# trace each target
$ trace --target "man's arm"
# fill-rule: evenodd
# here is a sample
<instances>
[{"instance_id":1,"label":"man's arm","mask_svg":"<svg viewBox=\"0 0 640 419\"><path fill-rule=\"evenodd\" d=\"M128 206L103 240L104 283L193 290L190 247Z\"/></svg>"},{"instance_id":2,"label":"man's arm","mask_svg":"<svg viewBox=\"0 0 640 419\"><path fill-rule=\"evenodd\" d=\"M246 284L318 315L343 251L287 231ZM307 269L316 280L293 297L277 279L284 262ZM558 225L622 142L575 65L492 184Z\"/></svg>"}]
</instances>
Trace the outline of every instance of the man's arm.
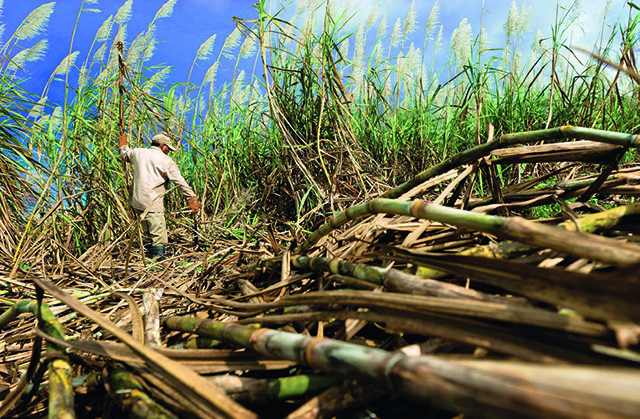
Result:
<instances>
[{"instance_id":1,"label":"man's arm","mask_svg":"<svg viewBox=\"0 0 640 419\"><path fill-rule=\"evenodd\" d=\"M187 199L190 209L194 212L199 211L200 205L198 199L196 195L192 189L187 183L181 174L177 165L172 161L169 169L167 172L167 176L178 188L181 192Z\"/></svg>"}]
</instances>

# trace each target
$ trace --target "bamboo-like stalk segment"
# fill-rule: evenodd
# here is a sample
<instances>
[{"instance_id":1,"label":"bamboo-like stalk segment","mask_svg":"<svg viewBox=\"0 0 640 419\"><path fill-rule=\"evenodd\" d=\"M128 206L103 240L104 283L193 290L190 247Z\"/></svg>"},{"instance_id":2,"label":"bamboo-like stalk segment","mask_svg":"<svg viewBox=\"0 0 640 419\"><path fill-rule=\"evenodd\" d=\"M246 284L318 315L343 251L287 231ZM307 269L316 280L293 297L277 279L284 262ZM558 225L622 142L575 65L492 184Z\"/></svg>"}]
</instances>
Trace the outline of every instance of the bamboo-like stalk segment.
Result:
<instances>
[{"instance_id":1,"label":"bamboo-like stalk segment","mask_svg":"<svg viewBox=\"0 0 640 419\"><path fill-rule=\"evenodd\" d=\"M406 182L386 192L383 196L390 198L397 198L420 184L432 178L464 164L468 163L490 154L492 151L512 145L561 139L571 139L575 138L600 142L634 148L640 146L639 136L635 134L628 134L595 129L570 126L563 126L558 128L516 133L504 134L498 139L461 152L453 156L441 163L421 172Z\"/></svg>"},{"instance_id":2,"label":"bamboo-like stalk segment","mask_svg":"<svg viewBox=\"0 0 640 419\"><path fill-rule=\"evenodd\" d=\"M72 383L72 371L70 363L64 354L64 348L48 342L46 346L46 351L51 354L58 354L58 357L50 361L48 365L49 379L48 417L52 419L57 418L69 419L75 418L74 405L74 391ZM38 310L42 321L41 329L48 335L60 340L64 340L64 333L62 325L51 311L47 304L42 302L39 306L38 301L26 300L18 300L10 308L0 315L0 329L5 327L23 313L31 313L38 316Z\"/></svg>"},{"instance_id":3,"label":"bamboo-like stalk segment","mask_svg":"<svg viewBox=\"0 0 640 419\"><path fill-rule=\"evenodd\" d=\"M400 352L394 352L323 338L317 338L274 330L186 317L168 317L163 322L170 329L201 334L233 344L252 349L262 355L295 361L329 373L361 377L421 402L434 403L452 410L483 417L491 415L537 417L603 417L607 416L636 417L640 414L640 401L637 397L640 387L636 369L624 368L615 369L585 366L551 366L503 361L485 361L477 360L461 361L440 359L436 356L407 356Z\"/></svg>"},{"instance_id":4,"label":"bamboo-like stalk segment","mask_svg":"<svg viewBox=\"0 0 640 419\"><path fill-rule=\"evenodd\" d=\"M389 269L361 264L357 264L338 259L315 257L297 256L292 259L293 266L300 269L330 272L334 274L351 276L367 282L379 285L384 285L387 289L408 294L425 295L449 298L464 298L481 301L499 301L504 302L506 299L489 295L478 291L439 281L420 278L414 275L405 273L393 268Z\"/></svg>"},{"instance_id":5,"label":"bamboo-like stalk segment","mask_svg":"<svg viewBox=\"0 0 640 419\"><path fill-rule=\"evenodd\" d=\"M295 397L314 395L330 386L335 384L342 379L340 376L332 375L300 375L288 377L282 377L270 379L260 379L245 377L241 377L230 375L224 375L222 376L214 376L210 378L212 382L224 390L229 396L235 400L246 401L253 403L264 403L271 400L283 400Z\"/></svg>"},{"instance_id":6,"label":"bamboo-like stalk segment","mask_svg":"<svg viewBox=\"0 0 640 419\"><path fill-rule=\"evenodd\" d=\"M553 197L563 200L571 199L586 192L588 187L594 184L598 179L595 178L591 179L583 179L558 183L547 188L509 193L504 195L504 199L505 203L519 203L523 201L527 201L533 198L548 195L550 196L542 201L537 201L536 205L540 205L553 202ZM609 176L605 182L600 186L599 190L609 192L613 189L627 183L626 179L613 176ZM473 209L487 205L490 205L495 202L493 198L475 200L469 204L468 209Z\"/></svg>"},{"instance_id":7,"label":"bamboo-like stalk segment","mask_svg":"<svg viewBox=\"0 0 640 419\"><path fill-rule=\"evenodd\" d=\"M422 200L403 201L379 198L363 204L352 207L334 217L309 236L301 248L302 252L319 241L321 237L352 220L373 214L380 213L409 216L449 224L468 229L477 230L494 235L503 240L512 240L522 243L544 248L549 248L593 260L620 266L625 266L640 263L640 247L623 243L607 238L575 231L569 231L532 222L519 217L508 218L471 212L432 204Z\"/></svg>"},{"instance_id":8,"label":"bamboo-like stalk segment","mask_svg":"<svg viewBox=\"0 0 640 419\"><path fill-rule=\"evenodd\" d=\"M109 371L109 382L112 388L116 400L123 410L129 413L129 417L136 418L176 419L179 417L171 412L151 398L144 390L144 386L140 381L137 376L120 365L117 365Z\"/></svg>"},{"instance_id":9,"label":"bamboo-like stalk segment","mask_svg":"<svg viewBox=\"0 0 640 419\"><path fill-rule=\"evenodd\" d=\"M298 251L302 253L319 241L322 237L352 221L374 214L385 214L404 215L444 222L470 228L482 228L491 232L497 234L502 223L498 217L483 215L427 203L421 200L407 201L379 198L362 204L351 207L333 217L309 236ZM418 215L412 213L412 203L425 206Z\"/></svg>"},{"instance_id":10,"label":"bamboo-like stalk segment","mask_svg":"<svg viewBox=\"0 0 640 419\"><path fill-rule=\"evenodd\" d=\"M73 378L71 365L66 357L54 359L49 362L48 370L49 374L49 397L48 406L49 408L48 417L52 419L54 418L67 419L75 418L74 405L74 389L72 383Z\"/></svg>"},{"instance_id":11,"label":"bamboo-like stalk segment","mask_svg":"<svg viewBox=\"0 0 640 419\"><path fill-rule=\"evenodd\" d=\"M622 206L594 214L589 214L579 218L577 224L572 220L568 220L558 224L556 227L572 231L579 231L585 233L591 233L609 230L619 225L625 217L640 214L640 203L635 203L626 206ZM535 247L508 241L504 241L497 244L478 246L466 249L456 254L462 256L471 256L484 257L498 259L505 259L532 251ZM436 269L419 266L416 273L418 277L435 279L445 277L447 273Z\"/></svg>"},{"instance_id":12,"label":"bamboo-like stalk segment","mask_svg":"<svg viewBox=\"0 0 640 419\"><path fill-rule=\"evenodd\" d=\"M402 310L415 313L435 313L452 315L464 317L488 319L517 324L523 324L597 337L607 337L611 335L611 331L601 324L584 320L578 317L569 316L534 307L517 305L508 305L504 303L477 301L466 299L455 299L385 292L335 290L337 291L319 291L289 296L263 306L271 308L289 307L299 305L328 304L349 305L357 307L366 307L374 309L383 309Z\"/></svg>"},{"instance_id":13,"label":"bamboo-like stalk segment","mask_svg":"<svg viewBox=\"0 0 640 419\"><path fill-rule=\"evenodd\" d=\"M439 337L447 340L484 348L490 351L514 356L525 361L552 363L570 363L601 364L609 361L593 353L589 354L545 342L541 339L524 336L514 328L500 328L486 322L464 319L443 315L410 312L405 314L404 311L386 309L381 312L372 311L334 310L256 317L239 321L243 324L260 324L264 326L282 324L289 322L304 322L358 319L385 324L386 330L432 337Z\"/></svg>"}]
</instances>

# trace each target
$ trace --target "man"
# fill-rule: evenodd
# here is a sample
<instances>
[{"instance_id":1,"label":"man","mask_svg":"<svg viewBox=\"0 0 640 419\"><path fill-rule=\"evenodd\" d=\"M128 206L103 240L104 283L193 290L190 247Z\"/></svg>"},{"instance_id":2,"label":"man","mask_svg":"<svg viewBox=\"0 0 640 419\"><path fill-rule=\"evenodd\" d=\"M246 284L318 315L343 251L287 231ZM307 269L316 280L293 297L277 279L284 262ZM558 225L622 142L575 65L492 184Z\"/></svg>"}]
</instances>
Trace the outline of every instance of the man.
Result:
<instances>
[{"instance_id":1,"label":"man","mask_svg":"<svg viewBox=\"0 0 640 419\"><path fill-rule=\"evenodd\" d=\"M169 181L173 182L187 199L190 209L194 212L199 211L200 205L196 195L183 178L176 163L167 155L169 151L175 151L172 139L163 133L153 136L150 148L130 148L127 143L126 134L122 134L118 139L119 152L121 159L132 164L134 168L133 179L133 186L130 197L130 203L137 215L141 216L148 208L148 212L141 222L145 238L145 247L150 258L158 257L164 260L165 245L168 241L164 211L163 197L167 190Z\"/></svg>"}]
</instances>

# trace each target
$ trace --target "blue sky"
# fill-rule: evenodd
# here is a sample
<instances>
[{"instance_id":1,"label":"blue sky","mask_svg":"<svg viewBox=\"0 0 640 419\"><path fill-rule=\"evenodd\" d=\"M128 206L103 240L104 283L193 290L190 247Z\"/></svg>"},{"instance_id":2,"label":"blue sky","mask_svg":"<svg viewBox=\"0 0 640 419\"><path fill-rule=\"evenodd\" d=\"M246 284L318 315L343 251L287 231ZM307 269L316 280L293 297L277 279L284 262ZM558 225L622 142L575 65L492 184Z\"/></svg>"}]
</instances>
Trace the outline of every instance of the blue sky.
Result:
<instances>
[{"instance_id":1,"label":"blue sky","mask_svg":"<svg viewBox=\"0 0 640 419\"><path fill-rule=\"evenodd\" d=\"M167 64L175 68L169 81L184 82L198 47L213 34L218 34L213 55L216 56L224 40L234 27L233 16L253 20L258 16L252 4L258 0L177 0L172 16L157 23L157 38L159 42L152 64ZM449 38L461 20L466 17L475 36L480 26L480 17L492 46L504 47L503 29L512 1L508 0L440 0L440 22L443 26L443 49L439 62L446 63ZM49 49L43 61L28 64L25 72L19 72L18 76L30 78L24 85L32 92L39 93L53 70L69 52L70 41L81 0L58 0L44 37L49 39ZM573 29L572 44L591 49L599 32L606 5L610 3L608 22L614 23L627 13L624 0L591 0L582 2L581 12ZM343 4L355 15L347 29L355 32L361 20L366 19L375 6L377 23L385 14L390 30L397 18L404 20L413 0L332 0L336 8ZM95 32L109 15L114 14L126 0L100 0L97 5L89 6L100 9L100 13L83 13L80 18L73 49L80 52L78 62L84 60ZM557 2L553 0L537 0L525 5L531 5L531 24L522 47L527 50L538 28L546 36L550 35ZM30 11L49 1L37 0L5 0L3 13L0 20L6 25L2 41L6 40ZM133 16L128 27L127 41L131 42L139 32L147 28L148 23L166 0L133 0ZM415 0L414 7L417 18L416 44L421 46L426 22L435 0ZM318 4L321 0L267 0L272 10L288 4L282 16L287 19L293 16L300 1ZM196 63L192 81L200 82L212 61L201 60ZM231 77L235 62L222 63L219 72L218 80L224 81ZM62 82L57 80L51 91L61 88ZM24 42L24 48L32 45L37 39ZM570 5L572 1L560 0L560 5ZM524 2L516 0L516 5L520 8ZM486 11L482 16L481 11L483 3ZM77 79L77 72L70 78Z\"/></svg>"},{"instance_id":2,"label":"blue sky","mask_svg":"<svg viewBox=\"0 0 640 419\"><path fill-rule=\"evenodd\" d=\"M251 1L239 0L178 0L170 18L160 20L157 25L159 43L153 60L154 64L169 64L175 69L171 81L185 81L191 63L199 46L215 32L223 37L230 33L235 26L232 17L237 16L249 18L255 17L256 13ZM33 92L40 92L53 70L68 54L73 30L81 2L80 0L57 0L45 36L49 41L49 49L43 61L32 63L20 75L30 78L26 88L33 87ZM79 60L84 59L96 32L105 19L110 15L115 14L125 0L102 0L94 7L102 10L98 13L84 13L80 16L73 49L80 51ZM7 39L29 12L39 6L50 2L41 0L5 1L1 22L6 25L3 41ZM133 15L128 27L127 41L131 42L139 32L147 29L148 23L166 0L133 0ZM199 70L200 78L208 65L202 63L195 71ZM31 46L34 42L25 42L25 46Z\"/></svg>"}]
</instances>

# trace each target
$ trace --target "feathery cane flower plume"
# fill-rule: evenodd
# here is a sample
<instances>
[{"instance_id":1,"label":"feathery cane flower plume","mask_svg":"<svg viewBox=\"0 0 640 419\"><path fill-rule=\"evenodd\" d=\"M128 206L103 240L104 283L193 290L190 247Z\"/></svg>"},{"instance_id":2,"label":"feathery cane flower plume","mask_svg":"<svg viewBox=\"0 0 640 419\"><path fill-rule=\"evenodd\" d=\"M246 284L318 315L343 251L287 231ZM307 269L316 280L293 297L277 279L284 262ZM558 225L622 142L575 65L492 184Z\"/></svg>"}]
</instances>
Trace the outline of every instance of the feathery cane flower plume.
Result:
<instances>
[{"instance_id":1,"label":"feathery cane flower plume","mask_svg":"<svg viewBox=\"0 0 640 419\"><path fill-rule=\"evenodd\" d=\"M245 90L244 88L246 83L244 82L245 76L245 71L241 70L233 84L230 99L232 106L239 106L243 105L246 99Z\"/></svg>"},{"instance_id":2,"label":"feathery cane flower plume","mask_svg":"<svg viewBox=\"0 0 640 419\"><path fill-rule=\"evenodd\" d=\"M5 28L5 24L0 24L0 46L2 45L1 41L4 34ZM0 0L0 19L2 16L3 10L4 0Z\"/></svg>"},{"instance_id":3,"label":"feathery cane flower plume","mask_svg":"<svg viewBox=\"0 0 640 419\"><path fill-rule=\"evenodd\" d=\"M387 20L387 16L388 15L384 14L381 19L378 27L377 36L378 40L379 39L385 38L388 27Z\"/></svg>"},{"instance_id":4,"label":"feathery cane flower plume","mask_svg":"<svg viewBox=\"0 0 640 419\"><path fill-rule=\"evenodd\" d=\"M508 15L507 20L504 25L504 31L508 41L516 32L518 23L518 15L519 15L517 7L515 0L512 0L510 7L510 10Z\"/></svg>"},{"instance_id":5,"label":"feathery cane flower plume","mask_svg":"<svg viewBox=\"0 0 640 419\"><path fill-rule=\"evenodd\" d=\"M434 56L439 51L442 45L443 27L441 24L437 35L434 42Z\"/></svg>"},{"instance_id":6,"label":"feathery cane flower plume","mask_svg":"<svg viewBox=\"0 0 640 419\"><path fill-rule=\"evenodd\" d=\"M145 33L144 31L138 34L138 35L131 44L127 52L125 62L129 66L133 66L134 64L139 62L145 37Z\"/></svg>"},{"instance_id":7,"label":"feathery cane flower plume","mask_svg":"<svg viewBox=\"0 0 640 419\"><path fill-rule=\"evenodd\" d=\"M89 76L87 73L87 69L86 65L83 65L80 69L79 71L77 83L78 87L78 91L81 91L85 87L88 80L89 80Z\"/></svg>"},{"instance_id":8,"label":"feathery cane flower plume","mask_svg":"<svg viewBox=\"0 0 640 419\"><path fill-rule=\"evenodd\" d=\"M405 19L403 27L404 35L405 37L415 31L417 26L417 18L415 10L415 0L412 0L407 16Z\"/></svg>"},{"instance_id":9,"label":"feathery cane flower plume","mask_svg":"<svg viewBox=\"0 0 640 419\"><path fill-rule=\"evenodd\" d=\"M154 17L154 20L170 17L172 15L174 6L175 5L177 0L168 0L158 11Z\"/></svg>"},{"instance_id":10,"label":"feathery cane flower plume","mask_svg":"<svg viewBox=\"0 0 640 419\"><path fill-rule=\"evenodd\" d=\"M156 26L151 24L145 36L145 40L142 55L141 62L144 63L150 60L155 52L157 42L155 36Z\"/></svg>"},{"instance_id":11,"label":"feathery cane flower plume","mask_svg":"<svg viewBox=\"0 0 640 419\"><path fill-rule=\"evenodd\" d=\"M400 18L398 18L395 23L392 31L390 44L393 48L394 47L398 46L402 35L401 30L402 32L402 26Z\"/></svg>"},{"instance_id":12,"label":"feathery cane flower plume","mask_svg":"<svg viewBox=\"0 0 640 419\"><path fill-rule=\"evenodd\" d=\"M44 107L48 98L46 95L42 97L34 104L28 115L28 118L36 118L42 114L44 110Z\"/></svg>"},{"instance_id":13,"label":"feathery cane flower plume","mask_svg":"<svg viewBox=\"0 0 640 419\"><path fill-rule=\"evenodd\" d=\"M169 66L163 68L152 76L143 86L143 90L147 93L151 93L151 90L157 85L164 82L167 78L172 70L173 69Z\"/></svg>"},{"instance_id":14,"label":"feathery cane flower plume","mask_svg":"<svg viewBox=\"0 0 640 419\"><path fill-rule=\"evenodd\" d=\"M508 40L509 39L514 36L520 36L529 29L531 14L531 7L527 7L525 2L523 2L519 11L518 10L515 0L513 0L511 4L507 20L504 26L504 30Z\"/></svg>"},{"instance_id":15,"label":"feathery cane flower plume","mask_svg":"<svg viewBox=\"0 0 640 419\"><path fill-rule=\"evenodd\" d=\"M118 10L115 15L114 22L120 25L124 25L130 21L132 14L132 0L127 0Z\"/></svg>"},{"instance_id":16,"label":"feathery cane flower plume","mask_svg":"<svg viewBox=\"0 0 640 419\"><path fill-rule=\"evenodd\" d=\"M62 107L60 106L56 106L50 117L49 121L49 125L48 129L50 133L58 129L62 124Z\"/></svg>"},{"instance_id":17,"label":"feathery cane flower plume","mask_svg":"<svg viewBox=\"0 0 640 419\"><path fill-rule=\"evenodd\" d=\"M239 46L240 42L240 39L242 35L239 29L236 27L226 39L222 47L221 52L222 55L227 58L232 59L235 57L232 53L232 50Z\"/></svg>"},{"instance_id":18,"label":"feathery cane flower plume","mask_svg":"<svg viewBox=\"0 0 640 419\"><path fill-rule=\"evenodd\" d=\"M106 48L106 44L102 44L96 51L93 56L90 66L92 66L97 62L98 62L102 61Z\"/></svg>"},{"instance_id":19,"label":"feathery cane flower plume","mask_svg":"<svg viewBox=\"0 0 640 419\"><path fill-rule=\"evenodd\" d=\"M342 57L347 57L349 52L350 43L349 42L349 38L345 38L340 44L339 47L340 55L341 53Z\"/></svg>"},{"instance_id":20,"label":"feathery cane flower plume","mask_svg":"<svg viewBox=\"0 0 640 419\"><path fill-rule=\"evenodd\" d=\"M70 68L75 64L75 61L80 51L74 51L63 59L55 69L52 74L52 77L58 75L63 75L67 73Z\"/></svg>"},{"instance_id":21,"label":"feathery cane flower plume","mask_svg":"<svg viewBox=\"0 0 640 419\"><path fill-rule=\"evenodd\" d=\"M211 65L205 74L203 81L204 84L209 83L214 83L218 68L219 63L217 60L215 63Z\"/></svg>"},{"instance_id":22,"label":"feathery cane flower plume","mask_svg":"<svg viewBox=\"0 0 640 419\"><path fill-rule=\"evenodd\" d=\"M366 21L365 30L368 31L371 27L376 18L377 12L377 7L378 6L374 5L371 10L368 16Z\"/></svg>"},{"instance_id":23,"label":"feathery cane flower plume","mask_svg":"<svg viewBox=\"0 0 640 419\"><path fill-rule=\"evenodd\" d=\"M458 64L463 65L467 62L470 52L471 39L472 29L466 18L463 18L458 27L452 33L450 44L450 50L455 59Z\"/></svg>"},{"instance_id":24,"label":"feathery cane flower plume","mask_svg":"<svg viewBox=\"0 0 640 419\"><path fill-rule=\"evenodd\" d=\"M356 31L354 46L354 60L364 59L364 54L365 26L365 22L361 21L360 25L357 32Z\"/></svg>"},{"instance_id":25,"label":"feathery cane flower plume","mask_svg":"<svg viewBox=\"0 0 640 419\"><path fill-rule=\"evenodd\" d=\"M535 35L534 41L533 42L531 46L532 51L537 54L539 55L544 54L546 53L548 49L547 50L545 39L541 30L539 29L538 29Z\"/></svg>"},{"instance_id":26,"label":"feathery cane flower plume","mask_svg":"<svg viewBox=\"0 0 640 419\"><path fill-rule=\"evenodd\" d=\"M436 26L439 24L439 13L440 9L438 0L436 0L430 12L427 22L425 32L425 39L431 39L431 38Z\"/></svg>"},{"instance_id":27,"label":"feathery cane flower plume","mask_svg":"<svg viewBox=\"0 0 640 419\"><path fill-rule=\"evenodd\" d=\"M82 12L97 13L101 13L101 10L97 8L93 8L89 7L85 8L84 5L98 5L98 0L83 0Z\"/></svg>"},{"instance_id":28,"label":"feathery cane flower plume","mask_svg":"<svg viewBox=\"0 0 640 419\"><path fill-rule=\"evenodd\" d=\"M46 28L50 17L54 10L55 2L51 2L42 5L33 10L21 23L14 33L13 38L18 41L31 39L43 33Z\"/></svg>"},{"instance_id":29,"label":"feathery cane flower plume","mask_svg":"<svg viewBox=\"0 0 640 419\"><path fill-rule=\"evenodd\" d=\"M407 64L407 74L414 78L417 73L419 73L421 64L421 49L415 47L414 43L412 42L406 56Z\"/></svg>"},{"instance_id":30,"label":"feathery cane flower plume","mask_svg":"<svg viewBox=\"0 0 640 419\"><path fill-rule=\"evenodd\" d=\"M195 61L209 58L213 50L213 46L217 35L214 34L201 44L197 51Z\"/></svg>"},{"instance_id":31,"label":"feathery cane flower plume","mask_svg":"<svg viewBox=\"0 0 640 419\"><path fill-rule=\"evenodd\" d=\"M100 43L100 42L104 42L108 37L110 30L112 26L113 19L113 15L110 15L101 25L97 32L96 33L95 38L95 42Z\"/></svg>"},{"instance_id":32,"label":"feathery cane flower plume","mask_svg":"<svg viewBox=\"0 0 640 419\"><path fill-rule=\"evenodd\" d=\"M531 6L527 7L525 2L523 2L519 15L518 20L518 28L521 34L529 30L531 21L531 16L532 10Z\"/></svg>"},{"instance_id":33,"label":"feathery cane flower plume","mask_svg":"<svg viewBox=\"0 0 640 419\"><path fill-rule=\"evenodd\" d=\"M382 41L379 37L376 43L374 59L374 67L379 68L377 67L381 66L384 60L383 49Z\"/></svg>"},{"instance_id":34,"label":"feathery cane flower plume","mask_svg":"<svg viewBox=\"0 0 640 419\"><path fill-rule=\"evenodd\" d=\"M25 49L15 54L7 66L7 71L16 71L19 69L23 69L24 65L29 62L34 62L42 59L44 56L48 48L48 41L44 39L37 42L34 46Z\"/></svg>"},{"instance_id":35,"label":"feathery cane flower plume","mask_svg":"<svg viewBox=\"0 0 640 419\"><path fill-rule=\"evenodd\" d=\"M245 59L243 58L248 58L253 56L257 49L257 43L254 36L248 35L242 44L239 51L239 57Z\"/></svg>"}]
</instances>

